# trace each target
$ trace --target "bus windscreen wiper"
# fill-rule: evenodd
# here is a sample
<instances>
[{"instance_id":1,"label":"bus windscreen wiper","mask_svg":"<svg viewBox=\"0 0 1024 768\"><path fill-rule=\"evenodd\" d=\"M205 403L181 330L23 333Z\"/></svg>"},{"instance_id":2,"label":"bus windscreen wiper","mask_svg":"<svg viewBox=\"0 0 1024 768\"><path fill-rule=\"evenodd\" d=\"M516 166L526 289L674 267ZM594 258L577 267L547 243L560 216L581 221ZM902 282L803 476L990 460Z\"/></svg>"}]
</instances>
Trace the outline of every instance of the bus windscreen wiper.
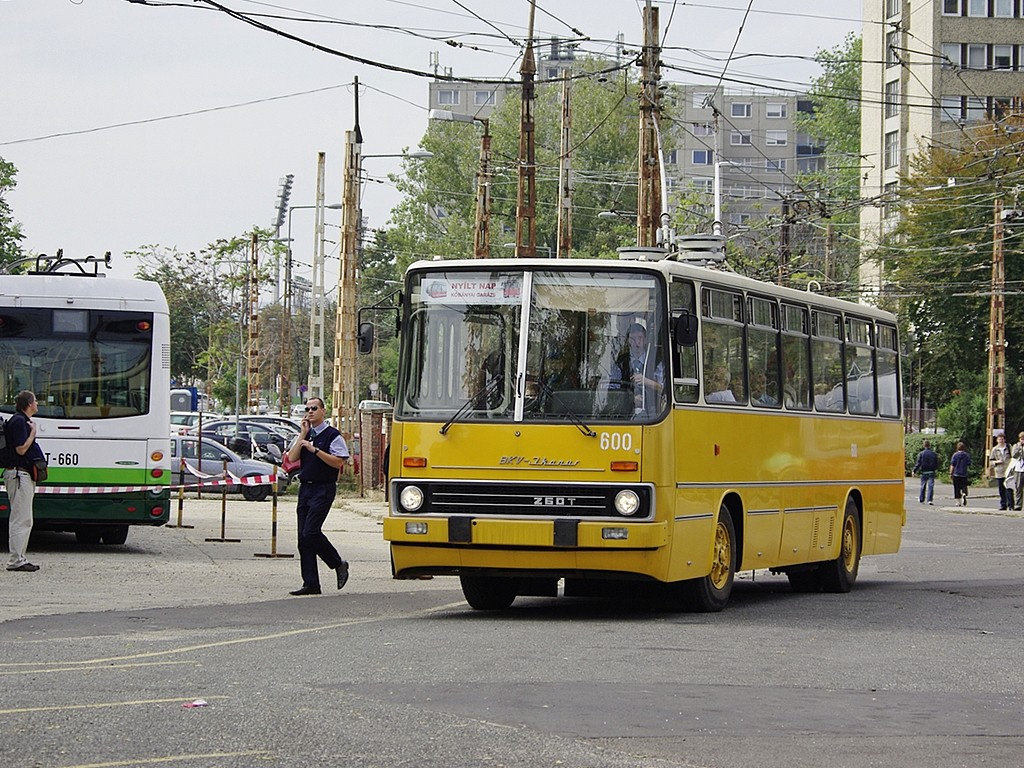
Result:
<instances>
[{"instance_id":1,"label":"bus windscreen wiper","mask_svg":"<svg viewBox=\"0 0 1024 768\"><path fill-rule=\"evenodd\" d=\"M478 406L481 401L483 401L498 389L501 379L495 376L483 389L480 390L460 407L440 429L440 434L445 435L452 425L459 420L470 410Z\"/></svg>"},{"instance_id":2,"label":"bus windscreen wiper","mask_svg":"<svg viewBox=\"0 0 1024 768\"><path fill-rule=\"evenodd\" d=\"M596 432L585 423L580 416L576 414L570 405L557 395L550 385L550 381L545 381L541 383L541 392L550 396L554 402L558 403L562 408L564 413L569 419L585 436L592 437L596 437Z\"/></svg>"}]
</instances>

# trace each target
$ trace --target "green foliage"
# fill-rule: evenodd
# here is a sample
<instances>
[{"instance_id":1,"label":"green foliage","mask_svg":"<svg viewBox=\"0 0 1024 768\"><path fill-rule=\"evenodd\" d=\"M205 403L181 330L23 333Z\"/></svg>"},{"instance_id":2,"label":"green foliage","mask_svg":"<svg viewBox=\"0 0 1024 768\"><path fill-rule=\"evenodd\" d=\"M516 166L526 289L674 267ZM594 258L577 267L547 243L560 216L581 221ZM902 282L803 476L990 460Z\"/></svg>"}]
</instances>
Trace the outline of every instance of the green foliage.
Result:
<instances>
[{"instance_id":1,"label":"green foliage","mask_svg":"<svg viewBox=\"0 0 1024 768\"><path fill-rule=\"evenodd\" d=\"M889 277L902 299L901 310L908 326L915 357L914 368L920 370L926 399L940 408L954 402L958 392L984 395L987 389L989 321L994 228L993 221L994 202L1001 198L1008 209L1016 205L1006 189L1009 179L1016 177L1021 147L1020 134L1006 129L1021 126L1019 118L973 130L960 147L936 145L912 159L912 172L901 182L901 219L888 244L877 254L890 266ZM1021 346L1024 341L1024 304L1018 291L1008 288L1005 297L1005 318L1007 387L1018 390L1024 363ZM1003 240L1006 286L1019 285L1024 278L1024 250L1010 225ZM1007 397L1008 432L1024 418L1014 407L1021 401ZM965 407L956 404L950 415L962 414ZM978 423L984 424L983 408Z\"/></svg>"},{"instance_id":2,"label":"green foliage","mask_svg":"<svg viewBox=\"0 0 1024 768\"><path fill-rule=\"evenodd\" d=\"M956 449L957 442L961 439L954 434L930 434L912 433L905 436L905 451L906 475L911 475L919 453L924 449L924 440L930 441L932 450L936 452L939 460L937 476L948 475L949 460ZM972 460L971 471L977 470L978 461L972 451Z\"/></svg>"},{"instance_id":3,"label":"green foliage","mask_svg":"<svg viewBox=\"0 0 1024 768\"><path fill-rule=\"evenodd\" d=\"M14 165L0 157L0 263L8 263L18 260L24 256L20 242L24 237L20 224L14 220L10 206L6 199L6 194L16 186L16 178L17 171Z\"/></svg>"}]
</instances>

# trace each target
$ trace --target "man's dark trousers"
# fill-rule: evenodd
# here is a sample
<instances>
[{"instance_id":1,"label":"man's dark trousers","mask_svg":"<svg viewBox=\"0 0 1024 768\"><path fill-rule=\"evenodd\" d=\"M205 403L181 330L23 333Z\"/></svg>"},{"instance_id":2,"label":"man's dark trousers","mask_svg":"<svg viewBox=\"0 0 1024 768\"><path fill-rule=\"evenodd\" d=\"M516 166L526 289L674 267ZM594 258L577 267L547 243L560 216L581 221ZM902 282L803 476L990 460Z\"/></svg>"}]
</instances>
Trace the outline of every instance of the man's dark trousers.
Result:
<instances>
[{"instance_id":1,"label":"man's dark trousers","mask_svg":"<svg viewBox=\"0 0 1024 768\"><path fill-rule=\"evenodd\" d=\"M336 495L336 483L301 483L297 507L298 527L298 546L303 586L311 588L321 588L317 560L318 555L332 569L336 569L343 561L336 549L321 531Z\"/></svg>"}]
</instances>

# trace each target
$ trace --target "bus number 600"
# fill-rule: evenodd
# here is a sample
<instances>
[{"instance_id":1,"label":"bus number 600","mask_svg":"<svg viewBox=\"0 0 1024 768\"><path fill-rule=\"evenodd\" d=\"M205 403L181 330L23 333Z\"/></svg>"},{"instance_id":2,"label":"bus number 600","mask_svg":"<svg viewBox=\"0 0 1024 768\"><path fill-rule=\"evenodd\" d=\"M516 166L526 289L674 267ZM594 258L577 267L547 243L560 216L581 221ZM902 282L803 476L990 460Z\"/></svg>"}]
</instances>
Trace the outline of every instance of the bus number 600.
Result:
<instances>
[{"instance_id":1,"label":"bus number 600","mask_svg":"<svg viewBox=\"0 0 1024 768\"><path fill-rule=\"evenodd\" d=\"M600 444L601 450L610 450L617 451L621 450L628 451L632 449L632 437L631 433L614 433L602 432L600 435Z\"/></svg>"}]
</instances>

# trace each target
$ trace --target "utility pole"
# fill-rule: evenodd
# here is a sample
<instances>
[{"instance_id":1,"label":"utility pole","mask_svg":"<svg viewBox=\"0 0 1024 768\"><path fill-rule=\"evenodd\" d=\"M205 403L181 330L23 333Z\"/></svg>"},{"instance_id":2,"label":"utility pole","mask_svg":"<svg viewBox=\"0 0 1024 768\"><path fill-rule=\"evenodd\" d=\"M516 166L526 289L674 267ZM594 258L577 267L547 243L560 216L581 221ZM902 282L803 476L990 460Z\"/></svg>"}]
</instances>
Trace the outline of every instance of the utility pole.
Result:
<instances>
[{"instance_id":1,"label":"utility pole","mask_svg":"<svg viewBox=\"0 0 1024 768\"><path fill-rule=\"evenodd\" d=\"M248 335L247 364L248 412L252 413L258 411L260 396L259 367L259 341L258 310L259 288L258 259L258 237L254 231L251 238L250 256L248 274Z\"/></svg>"},{"instance_id":2,"label":"utility pole","mask_svg":"<svg viewBox=\"0 0 1024 768\"><path fill-rule=\"evenodd\" d=\"M569 258L572 248L572 203L573 194L570 155L571 120L570 87L571 79L569 70L564 70L563 75L561 136L559 167L559 203L557 221L557 258Z\"/></svg>"},{"instance_id":3,"label":"utility pole","mask_svg":"<svg viewBox=\"0 0 1024 768\"><path fill-rule=\"evenodd\" d=\"M777 284L781 286L784 285L786 270L788 266L790 258L790 230L792 219L790 201L788 197L783 197L781 205L781 221L779 255L778 268L778 277Z\"/></svg>"},{"instance_id":4,"label":"utility pole","mask_svg":"<svg viewBox=\"0 0 1024 768\"><path fill-rule=\"evenodd\" d=\"M324 286L324 209L325 153L319 152L318 159L316 189L315 197L314 254L312 267L309 347L309 378L306 399L314 397L323 398L324 322L325 295Z\"/></svg>"},{"instance_id":5,"label":"utility pole","mask_svg":"<svg viewBox=\"0 0 1024 768\"><path fill-rule=\"evenodd\" d=\"M338 310L336 328L332 411L335 426L348 440L357 429L355 421L356 407L355 403L357 362L356 357L356 281L360 219L359 187L361 164L361 144L357 129L345 132L345 160L343 180L341 262L338 287Z\"/></svg>"},{"instance_id":6,"label":"utility pole","mask_svg":"<svg viewBox=\"0 0 1024 768\"><path fill-rule=\"evenodd\" d=\"M1005 266L1003 246L1004 233L1003 226L1004 216L1003 201L1000 197L994 201L993 255L992 260L988 370L987 437L991 440L998 430L1005 430L1005 320L1004 316L1005 300ZM990 465L987 470L988 477L992 477L992 469Z\"/></svg>"},{"instance_id":7,"label":"utility pole","mask_svg":"<svg viewBox=\"0 0 1024 768\"><path fill-rule=\"evenodd\" d=\"M520 258L536 257L535 207L536 203L536 176L534 119L533 115L536 66L533 43L535 4L530 0L530 9L527 41L520 69L522 89L519 161L516 221L516 240L515 257Z\"/></svg>"},{"instance_id":8,"label":"utility pole","mask_svg":"<svg viewBox=\"0 0 1024 768\"><path fill-rule=\"evenodd\" d=\"M658 138L660 116L659 65L660 58L658 9L647 0L643 15L644 25L644 38L641 60L639 148L639 183L637 205L637 246L642 247L656 247L662 212L660 143Z\"/></svg>"},{"instance_id":9,"label":"utility pole","mask_svg":"<svg viewBox=\"0 0 1024 768\"><path fill-rule=\"evenodd\" d=\"M483 135L481 140L480 161L477 182L476 213L476 223L474 233L474 258L488 258L490 254L490 237L489 233L491 177L490 172L490 157L491 137L489 131L489 119L477 118L483 124Z\"/></svg>"}]
</instances>

